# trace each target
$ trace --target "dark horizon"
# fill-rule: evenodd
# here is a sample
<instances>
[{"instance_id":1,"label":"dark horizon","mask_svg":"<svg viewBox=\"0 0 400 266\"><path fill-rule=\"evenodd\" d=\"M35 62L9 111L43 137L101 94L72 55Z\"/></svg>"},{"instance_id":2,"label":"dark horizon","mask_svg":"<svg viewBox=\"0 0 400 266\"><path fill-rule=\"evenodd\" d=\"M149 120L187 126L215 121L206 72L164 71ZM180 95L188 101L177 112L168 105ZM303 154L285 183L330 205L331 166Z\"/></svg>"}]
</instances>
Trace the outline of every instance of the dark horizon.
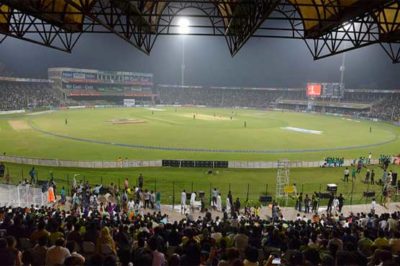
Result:
<instances>
[{"instance_id":1,"label":"dark horizon","mask_svg":"<svg viewBox=\"0 0 400 266\"><path fill-rule=\"evenodd\" d=\"M305 87L307 82L340 82L340 76L339 70L342 60L342 54L314 61L304 42L300 40L268 39L251 38L235 57L231 57L224 39L220 38L185 36L185 85L220 86L255 87ZM9 70L17 76L35 78L47 78L47 67L69 67L153 73L155 84L180 84L181 77L182 45L182 36L159 37L149 57L115 35L82 35L71 54L59 51L11 38L7 38L0 46L0 61ZM389 58L378 44L346 53L346 60L345 83L347 88L400 89L397 77L400 70L400 65L392 64Z\"/></svg>"}]
</instances>

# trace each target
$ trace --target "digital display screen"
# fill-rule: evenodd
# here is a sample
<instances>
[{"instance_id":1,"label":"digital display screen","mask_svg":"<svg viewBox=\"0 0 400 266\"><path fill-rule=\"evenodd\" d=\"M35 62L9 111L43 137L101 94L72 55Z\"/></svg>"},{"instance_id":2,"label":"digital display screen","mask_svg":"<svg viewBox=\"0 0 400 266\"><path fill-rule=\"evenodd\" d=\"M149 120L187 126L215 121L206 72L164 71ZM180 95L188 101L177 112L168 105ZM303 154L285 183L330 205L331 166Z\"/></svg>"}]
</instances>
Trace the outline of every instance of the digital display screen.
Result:
<instances>
[{"instance_id":1,"label":"digital display screen","mask_svg":"<svg viewBox=\"0 0 400 266\"><path fill-rule=\"evenodd\" d=\"M307 96L321 96L322 88L322 84L318 83L308 83L307 86Z\"/></svg>"}]
</instances>

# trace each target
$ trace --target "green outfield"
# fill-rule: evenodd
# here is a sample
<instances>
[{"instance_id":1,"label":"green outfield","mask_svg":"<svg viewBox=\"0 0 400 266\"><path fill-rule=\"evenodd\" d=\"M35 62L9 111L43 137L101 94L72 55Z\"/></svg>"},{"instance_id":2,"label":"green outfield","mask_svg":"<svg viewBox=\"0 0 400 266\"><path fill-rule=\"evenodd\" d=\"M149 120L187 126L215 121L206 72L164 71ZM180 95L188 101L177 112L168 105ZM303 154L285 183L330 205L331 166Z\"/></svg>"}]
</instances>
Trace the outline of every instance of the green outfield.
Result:
<instances>
[{"instance_id":1,"label":"green outfield","mask_svg":"<svg viewBox=\"0 0 400 266\"><path fill-rule=\"evenodd\" d=\"M120 158L134 160L185 159L255 161L271 161L284 158L307 161L322 160L327 156L339 156L347 159L365 156L371 151L375 159L380 154L398 154L400 150L398 136L400 129L390 124L323 115L288 112L236 109L184 108L159 107L148 108L81 109L27 114L9 115L0 117L0 152L12 155L41 158L76 160L103 160L114 161ZM168 203L177 202L182 189L206 192L207 198L211 188L216 187L225 195L229 189L238 197L255 201L262 194L275 195L275 185L276 169L219 169L210 174L206 173L207 169L149 168L117 169L90 169L37 167L40 180L47 180L53 171L59 189L62 185L69 189L73 176L78 175L77 179L87 180L92 184L109 184L113 182L121 185L127 176L133 185L140 172L144 174L146 188L161 191L163 203ZM290 170L290 183L297 183L298 190L310 194L316 191L325 191L328 183L338 183L339 192L344 194L349 204L352 196L353 203L363 203L371 199L362 198L362 193L368 189L376 192L378 199L382 191L377 185L369 187L360 181L364 178L366 169L356 178L355 184L342 182L343 168L296 168ZM27 177L31 166L25 165L5 164L12 182L16 183ZM382 176L382 170L376 166L376 180ZM393 166L394 171L400 170Z\"/></svg>"},{"instance_id":2,"label":"green outfield","mask_svg":"<svg viewBox=\"0 0 400 266\"><path fill-rule=\"evenodd\" d=\"M399 128L385 123L362 121L324 115L289 112L235 109L185 108L160 108L83 109L59 111L48 113L22 115L2 116L0 122L0 152L13 155L41 158L49 158L73 160L107 160L112 161L121 158L144 160L169 159L234 160L244 161L249 160L269 161L284 158L309 161L320 160L327 156L338 156L348 158L364 156L371 152L375 155L382 154L397 154L400 150L400 143L398 139Z\"/></svg>"}]
</instances>

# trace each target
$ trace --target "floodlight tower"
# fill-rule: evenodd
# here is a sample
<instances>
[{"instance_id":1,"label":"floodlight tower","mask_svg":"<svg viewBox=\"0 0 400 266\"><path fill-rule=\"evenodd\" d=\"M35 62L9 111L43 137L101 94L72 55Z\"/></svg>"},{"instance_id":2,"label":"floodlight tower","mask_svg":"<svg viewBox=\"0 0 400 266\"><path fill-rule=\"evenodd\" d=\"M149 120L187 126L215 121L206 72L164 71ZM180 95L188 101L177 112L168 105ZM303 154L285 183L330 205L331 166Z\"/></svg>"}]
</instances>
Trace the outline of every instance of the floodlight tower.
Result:
<instances>
[{"instance_id":1,"label":"floodlight tower","mask_svg":"<svg viewBox=\"0 0 400 266\"><path fill-rule=\"evenodd\" d=\"M343 52L342 59L342 63L340 67L340 74L341 72L340 81L340 93L342 94L344 91L344 80L345 68L346 52ZM344 45L347 46L347 44Z\"/></svg>"},{"instance_id":2,"label":"floodlight tower","mask_svg":"<svg viewBox=\"0 0 400 266\"><path fill-rule=\"evenodd\" d=\"M343 97L344 94L344 82L345 68L346 56L346 52L343 52L342 57L342 63L340 67L340 88L340 92ZM347 34L351 27L353 27L354 24L352 22L348 22L342 25L342 26L344 33L342 34ZM345 40L344 42L344 50L346 50L348 45L348 44Z\"/></svg>"},{"instance_id":3,"label":"floodlight tower","mask_svg":"<svg viewBox=\"0 0 400 266\"><path fill-rule=\"evenodd\" d=\"M189 25L190 25L189 20L185 18L181 18L178 23L178 31L182 36L182 54L181 73L181 84L182 88L184 86L185 72L185 35L186 35L190 32Z\"/></svg>"}]
</instances>

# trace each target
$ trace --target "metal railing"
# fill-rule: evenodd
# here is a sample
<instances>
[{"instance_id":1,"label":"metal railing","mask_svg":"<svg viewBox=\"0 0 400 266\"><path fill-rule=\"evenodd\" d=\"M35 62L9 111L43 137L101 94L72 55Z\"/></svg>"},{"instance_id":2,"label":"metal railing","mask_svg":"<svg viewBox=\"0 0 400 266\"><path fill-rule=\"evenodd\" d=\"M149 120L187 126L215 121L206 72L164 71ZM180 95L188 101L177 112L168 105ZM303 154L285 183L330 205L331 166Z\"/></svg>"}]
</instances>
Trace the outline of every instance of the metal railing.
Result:
<instances>
[{"instance_id":1,"label":"metal railing","mask_svg":"<svg viewBox=\"0 0 400 266\"><path fill-rule=\"evenodd\" d=\"M0 162L5 162L19 164L41 166L59 167L76 168L89 168L108 169L144 167L162 167L162 160L154 160L146 161L134 160L100 161L77 161L67 160L49 159L33 158L14 156L8 156L0 155ZM257 169L266 169L277 168L277 161L228 161L228 168ZM326 161L289 161L289 168L304 168L321 167ZM342 166L350 166L353 162L353 160L346 159ZM379 160L374 159L370 162L373 164L378 164Z\"/></svg>"}]
</instances>

